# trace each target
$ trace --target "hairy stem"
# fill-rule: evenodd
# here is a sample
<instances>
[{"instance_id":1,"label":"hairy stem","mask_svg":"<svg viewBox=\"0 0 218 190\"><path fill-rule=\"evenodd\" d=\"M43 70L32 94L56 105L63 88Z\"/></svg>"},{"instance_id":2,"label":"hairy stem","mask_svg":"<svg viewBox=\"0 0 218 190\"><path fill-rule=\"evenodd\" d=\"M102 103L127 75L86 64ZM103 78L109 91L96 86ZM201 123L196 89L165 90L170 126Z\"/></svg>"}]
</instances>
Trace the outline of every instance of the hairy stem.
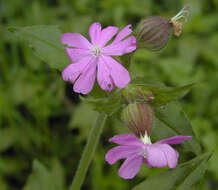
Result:
<instances>
[{"instance_id":1,"label":"hairy stem","mask_svg":"<svg viewBox=\"0 0 218 190\"><path fill-rule=\"evenodd\" d=\"M102 134L103 129L107 116L104 114L99 114L97 117L95 122L92 127L91 132L88 139L87 143L83 152L82 157L80 161L79 165L72 183L69 190L78 190L80 189L85 177L89 166L95 152L97 144L98 144L100 138L101 132Z\"/></svg>"}]
</instances>

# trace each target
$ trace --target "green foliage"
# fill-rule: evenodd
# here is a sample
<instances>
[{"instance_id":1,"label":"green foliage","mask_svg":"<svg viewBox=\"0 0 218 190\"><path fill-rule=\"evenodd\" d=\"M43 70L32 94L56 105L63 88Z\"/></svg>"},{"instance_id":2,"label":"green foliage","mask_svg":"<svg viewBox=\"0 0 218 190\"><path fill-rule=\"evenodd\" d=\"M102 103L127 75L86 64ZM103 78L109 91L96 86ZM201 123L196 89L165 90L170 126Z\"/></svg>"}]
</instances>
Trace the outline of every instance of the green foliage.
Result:
<instances>
[{"instance_id":1,"label":"green foliage","mask_svg":"<svg viewBox=\"0 0 218 190\"><path fill-rule=\"evenodd\" d=\"M121 27L131 23L135 26L140 19L153 15L163 15L168 18L176 14L187 1L180 0L176 1L167 0L163 1L141 0L137 1L129 0L106 0L102 1L84 0L78 1L64 0L37 0L31 1L16 0L0 1L0 131L0 190L19 190L23 188L32 171L30 170L33 160L37 159L41 161L42 175L45 171L47 177L54 175L53 179L60 179L63 186L69 183L66 179L71 179L75 173L91 124L96 113L92 111L92 104L78 103L78 98L72 91L72 86L63 82L60 73L47 67L47 63L52 67L61 70L70 62L60 41L60 35L64 32L79 32L86 36L90 24L95 21L101 22L103 26L114 25ZM218 41L217 33L218 7L217 0L211 1L201 0L203 1L190 0L191 8L191 15L187 23L185 23L183 33L180 38L173 37L166 48L159 53L154 53L143 50L135 52L130 69L132 79L140 77L146 78L144 84L160 84L157 82L153 83L149 81L160 81L168 86L183 86L189 84L198 83L182 101L182 106L190 119L193 129L203 148L204 152L212 151L218 149L217 127L218 123L217 110L218 103L217 96L218 90L217 85L218 77L217 73L218 67L217 47ZM160 173L160 169L150 169L143 167L141 171L133 181L123 180L117 176L118 165L110 167L104 161L105 152L112 146L106 141L116 133L129 133L128 129L115 117L111 117L106 126L101 140L100 149L98 148L83 188L111 190L111 189L122 190L130 189L146 178ZM175 112L167 106L157 109L162 118L163 122L156 118L152 134L155 140L177 134L181 134L183 129L187 135L193 134L190 123L179 107L175 107ZM209 169L201 183L191 187L197 190L204 190L217 189L218 171L218 154L216 150L209 162ZM186 150L198 153L199 149L195 139L190 141L191 149L187 143L181 144ZM99 103L107 93L98 89L97 94L94 90L89 96ZM165 110L173 116L178 114L185 120L174 120L165 116ZM38 33L33 25L40 25L44 33ZM34 169L35 181L40 183L40 177ZM111 103L103 100L101 110L104 110L104 106ZM121 61L125 66L129 65L124 56ZM51 161L56 158L59 160L59 166ZM191 158L189 154L185 154L185 161ZM9 32L5 29L12 26L13 32ZM203 163L199 162L200 169L204 170ZM39 42L33 37L43 38ZM17 41L17 36L25 42ZM31 35L24 35L23 31L27 33ZM190 178L193 183L195 178ZM54 54L48 54L51 50ZM13 33L18 35L14 38ZM116 101L112 101L115 106Z\"/></svg>"},{"instance_id":2,"label":"green foliage","mask_svg":"<svg viewBox=\"0 0 218 190\"><path fill-rule=\"evenodd\" d=\"M15 35L28 42L29 46L34 52L38 57L40 59L47 63L51 66L51 68L62 70L68 65L70 64L70 61L66 54L64 47L61 43L60 38L61 40L61 32L58 27L59 26L32 26L28 27L9 27L8 30L13 33L15 33Z\"/></svg>"},{"instance_id":3,"label":"green foliage","mask_svg":"<svg viewBox=\"0 0 218 190\"><path fill-rule=\"evenodd\" d=\"M31 175L30 175L24 188L22 189L25 190L40 190L64 190L63 186L60 176L55 176L42 165L39 161L35 160L33 163L33 171Z\"/></svg>"},{"instance_id":4,"label":"green foliage","mask_svg":"<svg viewBox=\"0 0 218 190\"><path fill-rule=\"evenodd\" d=\"M134 188L131 190L142 190L146 189L153 190L159 189L170 190L193 190L193 186L201 180L202 180L205 172L207 168L207 163L211 156L211 153L206 153L208 154L201 155L190 161L180 165L176 168L174 169L170 169L160 174L147 179L145 181L138 185Z\"/></svg>"},{"instance_id":5,"label":"green foliage","mask_svg":"<svg viewBox=\"0 0 218 190\"><path fill-rule=\"evenodd\" d=\"M100 98L91 98L93 97L85 98L81 97L81 98L83 101L91 106L92 106L93 109L99 112L105 113L106 114L110 116L115 113L115 112L119 110L119 109L122 105L121 104L121 97L119 93L116 93L109 96L110 97Z\"/></svg>"},{"instance_id":6,"label":"green foliage","mask_svg":"<svg viewBox=\"0 0 218 190\"><path fill-rule=\"evenodd\" d=\"M68 126L69 126L68 128L72 130L76 130L78 127L79 125L80 129L80 133L81 133L78 138L78 139L82 141L87 140L88 137L90 132L91 127L94 122L93 118L97 118L96 117L98 113L97 112L93 110L92 106L91 106L86 103L81 102L77 107L77 109L76 109L72 112L72 116ZM81 112L83 115L83 117L81 117Z\"/></svg>"},{"instance_id":7,"label":"green foliage","mask_svg":"<svg viewBox=\"0 0 218 190\"><path fill-rule=\"evenodd\" d=\"M193 86L193 84L183 86L179 87L166 87L157 85L147 84L130 84L124 89L122 91L123 96L128 100L126 101L138 101L142 102L145 101L150 102L153 106L157 107L165 105L169 102L179 99L185 96L190 90ZM153 98L150 100L149 99L149 98ZM148 97L151 96L153 97Z\"/></svg>"},{"instance_id":8,"label":"green foliage","mask_svg":"<svg viewBox=\"0 0 218 190\"><path fill-rule=\"evenodd\" d=\"M191 151L197 155L201 153L201 149L200 145L196 139L190 122L186 115L176 101L171 103L169 103L166 107L158 108L154 109L155 114L155 118L156 120L154 128L152 135L158 139L155 140L158 140L169 137L179 135L192 136L192 139L187 141L183 143L185 149Z\"/></svg>"}]
</instances>

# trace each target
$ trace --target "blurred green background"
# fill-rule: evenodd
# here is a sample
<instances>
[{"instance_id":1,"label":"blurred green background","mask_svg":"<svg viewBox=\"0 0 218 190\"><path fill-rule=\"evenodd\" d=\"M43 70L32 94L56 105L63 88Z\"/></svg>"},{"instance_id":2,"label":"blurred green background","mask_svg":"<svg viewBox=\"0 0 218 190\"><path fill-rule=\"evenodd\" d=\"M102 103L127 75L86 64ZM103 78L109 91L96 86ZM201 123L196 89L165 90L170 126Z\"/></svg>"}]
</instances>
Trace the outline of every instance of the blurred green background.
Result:
<instances>
[{"instance_id":1,"label":"blurred green background","mask_svg":"<svg viewBox=\"0 0 218 190\"><path fill-rule=\"evenodd\" d=\"M101 22L103 26L114 25L122 27L130 23L135 27L141 19L152 15L159 15L170 18L180 10L186 2L191 4L191 15L184 28L182 36L178 38L173 37L169 44L165 49L158 53L141 50L135 54L131 71L132 78L137 77L146 77L160 80L169 86L182 85L197 82L196 86L182 101L182 106L190 118L195 132L205 151L214 151L218 148L218 56L218 0L118 0L9 0L0 0L0 190L35 190L36 185L40 190L48 190L40 188L40 184L50 180L58 186L68 187L75 173L80 157L96 114L91 108L80 101L78 95L72 91L72 85L64 82L59 71L50 69L48 65L38 59L32 52L26 43L22 42L15 38L6 30L6 26L53 25L59 25L63 32L77 32L87 35L89 25L95 21ZM115 134L129 131L118 119L110 118L105 129L82 189L97 190L101 189L108 190L124 190L129 189L147 177L159 172L159 169L147 169L145 165L136 178L128 181L122 179L116 174L120 164L109 166L104 160L104 154L114 145L108 144L108 139ZM209 163L209 168L201 186L202 190L218 189L218 152L215 152ZM35 170L31 169L34 160L39 160L34 162Z\"/></svg>"}]
</instances>

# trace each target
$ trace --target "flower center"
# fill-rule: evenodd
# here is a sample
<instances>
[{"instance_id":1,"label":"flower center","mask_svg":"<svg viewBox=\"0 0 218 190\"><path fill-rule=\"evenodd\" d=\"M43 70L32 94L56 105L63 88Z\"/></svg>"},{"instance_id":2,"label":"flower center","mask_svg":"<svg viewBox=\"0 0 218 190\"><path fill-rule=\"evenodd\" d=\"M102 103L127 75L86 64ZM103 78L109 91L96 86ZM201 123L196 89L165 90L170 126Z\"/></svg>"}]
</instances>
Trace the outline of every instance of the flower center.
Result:
<instances>
[{"instance_id":1,"label":"flower center","mask_svg":"<svg viewBox=\"0 0 218 190\"><path fill-rule=\"evenodd\" d=\"M101 54L101 48L98 46L93 46L91 49L92 54L97 57Z\"/></svg>"},{"instance_id":2,"label":"flower center","mask_svg":"<svg viewBox=\"0 0 218 190\"><path fill-rule=\"evenodd\" d=\"M144 136L141 135L140 139L145 145L148 144L146 145L151 145L152 143L150 138L147 134L147 133L146 131ZM145 146L143 151L141 151L140 155L141 153L141 157L142 155L145 159L147 156Z\"/></svg>"},{"instance_id":3,"label":"flower center","mask_svg":"<svg viewBox=\"0 0 218 190\"><path fill-rule=\"evenodd\" d=\"M152 143L150 138L147 134L146 132L144 136L140 136L142 137L140 138L143 143L146 144L152 144Z\"/></svg>"}]
</instances>

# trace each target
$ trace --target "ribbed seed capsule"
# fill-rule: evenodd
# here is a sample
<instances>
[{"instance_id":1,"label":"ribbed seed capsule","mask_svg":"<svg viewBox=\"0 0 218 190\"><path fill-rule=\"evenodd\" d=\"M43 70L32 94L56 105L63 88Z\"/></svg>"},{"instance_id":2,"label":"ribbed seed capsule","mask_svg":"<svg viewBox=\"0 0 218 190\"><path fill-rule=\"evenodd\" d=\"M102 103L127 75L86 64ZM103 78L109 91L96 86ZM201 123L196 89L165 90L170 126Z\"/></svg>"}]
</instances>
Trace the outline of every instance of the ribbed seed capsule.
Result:
<instances>
[{"instance_id":1,"label":"ribbed seed capsule","mask_svg":"<svg viewBox=\"0 0 218 190\"><path fill-rule=\"evenodd\" d=\"M153 122L153 111L151 106L145 103L131 103L133 104L129 104L123 111L123 119L128 128L137 136L140 137L145 135L146 133L149 137L150 136Z\"/></svg>"},{"instance_id":2,"label":"ribbed seed capsule","mask_svg":"<svg viewBox=\"0 0 218 190\"><path fill-rule=\"evenodd\" d=\"M162 18L158 16L153 16L155 17L152 17L145 19L139 24L137 38L137 47L142 48L146 48L152 51L157 51L165 47L170 39L172 35L173 24L171 23L169 19Z\"/></svg>"},{"instance_id":3,"label":"ribbed seed capsule","mask_svg":"<svg viewBox=\"0 0 218 190\"><path fill-rule=\"evenodd\" d=\"M183 18L186 22L188 15L189 17L189 5L186 5L177 15L170 19L163 18L158 16L155 16L142 20L137 29L137 47L140 48L146 48L152 51L156 51L160 50L165 47L168 43L171 37L173 32L175 33L173 34L179 37L182 31L182 22L178 21Z\"/></svg>"}]
</instances>

